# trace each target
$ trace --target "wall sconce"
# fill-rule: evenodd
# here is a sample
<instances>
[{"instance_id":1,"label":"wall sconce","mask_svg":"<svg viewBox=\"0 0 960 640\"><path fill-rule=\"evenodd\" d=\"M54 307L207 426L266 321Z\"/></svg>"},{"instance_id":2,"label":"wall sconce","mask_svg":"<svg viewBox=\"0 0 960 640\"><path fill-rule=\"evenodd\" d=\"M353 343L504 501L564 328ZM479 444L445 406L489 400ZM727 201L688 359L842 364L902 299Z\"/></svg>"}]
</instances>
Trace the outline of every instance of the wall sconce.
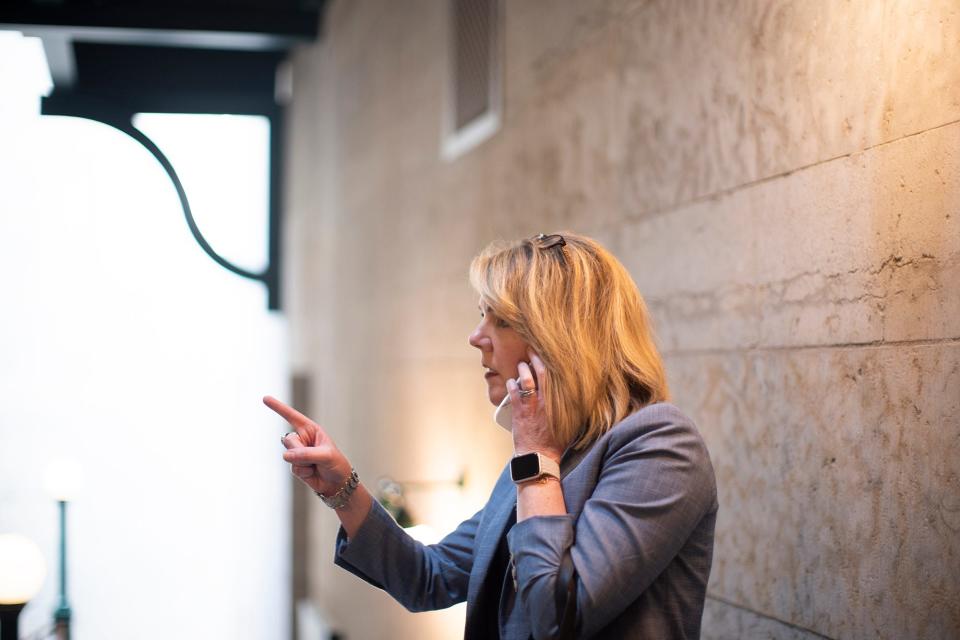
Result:
<instances>
[{"instance_id":1,"label":"wall sconce","mask_svg":"<svg viewBox=\"0 0 960 640\"><path fill-rule=\"evenodd\" d=\"M27 603L38 593L43 584L46 572L46 563L38 546L28 538L17 534L2 534L0 538L0 640L19 640L18 616Z\"/></svg>"},{"instance_id":2,"label":"wall sconce","mask_svg":"<svg viewBox=\"0 0 960 640\"><path fill-rule=\"evenodd\" d=\"M402 528L412 527L414 524L412 517L406 507L406 499L404 493L404 488L402 484L388 477L382 477L378 481L377 499L380 503L393 517Z\"/></svg>"},{"instance_id":3,"label":"wall sconce","mask_svg":"<svg viewBox=\"0 0 960 640\"><path fill-rule=\"evenodd\" d=\"M465 473L462 472L457 479L442 481L409 481L401 482L388 477L381 477L378 482L378 488L376 497L379 502L406 532L416 539L425 544L430 544L439 541L439 535L433 528L426 524L416 522L406 505L406 492L412 491L454 486L461 489L465 486Z\"/></svg>"}]
</instances>

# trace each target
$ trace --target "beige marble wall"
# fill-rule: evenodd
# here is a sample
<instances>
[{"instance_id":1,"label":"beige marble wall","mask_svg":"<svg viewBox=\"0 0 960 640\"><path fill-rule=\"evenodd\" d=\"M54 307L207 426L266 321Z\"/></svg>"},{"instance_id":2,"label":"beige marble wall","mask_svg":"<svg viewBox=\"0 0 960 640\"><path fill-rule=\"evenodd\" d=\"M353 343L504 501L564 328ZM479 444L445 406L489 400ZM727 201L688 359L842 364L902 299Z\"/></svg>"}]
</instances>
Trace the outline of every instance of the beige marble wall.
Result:
<instances>
[{"instance_id":1,"label":"beige marble wall","mask_svg":"<svg viewBox=\"0 0 960 640\"><path fill-rule=\"evenodd\" d=\"M445 4L439 0L333 2L322 41L294 56L295 96L290 112L286 286L292 355L297 371L311 376L317 414L371 484L383 473L402 480L448 480L466 472L465 489L446 487L409 496L414 515L443 529L480 506L510 448L491 423L476 353L465 342L477 316L465 273L470 257L491 239L569 228L596 235L624 260L651 306L678 405L695 417L715 458L721 503L704 637L960 638L960 254L960 7L955 0L739 0L505 0L504 126L492 139L452 163L439 159L447 44ZM463 609L414 616L330 564L335 521L319 506L312 514L311 596L332 623L352 637L445 638L459 635Z\"/></svg>"}]
</instances>

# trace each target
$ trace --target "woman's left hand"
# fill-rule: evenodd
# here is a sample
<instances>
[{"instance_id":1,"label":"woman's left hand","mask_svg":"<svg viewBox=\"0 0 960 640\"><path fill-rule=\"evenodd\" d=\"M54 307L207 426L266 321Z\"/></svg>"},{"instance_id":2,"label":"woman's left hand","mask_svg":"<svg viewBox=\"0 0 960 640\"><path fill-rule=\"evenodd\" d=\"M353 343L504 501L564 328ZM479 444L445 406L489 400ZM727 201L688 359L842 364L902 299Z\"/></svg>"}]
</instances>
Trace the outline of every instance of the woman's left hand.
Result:
<instances>
[{"instance_id":1,"label":"woman's left hand","mask_svg":"<svg viewBox=\"0 0 960 640\"><path fill-rule=\"evenodd\" d=\"M506 385L511 399L514 448L517 455L535 451L550 457L559 462L563 451L547 421L545 409L545 401L549 388L549 376L542 361L532 349L528 351L530 365L521 361L518 366L518 380L508 379ZM519 391L534 389L535 393L522 397Z\"/></svg>"}]
</instances>

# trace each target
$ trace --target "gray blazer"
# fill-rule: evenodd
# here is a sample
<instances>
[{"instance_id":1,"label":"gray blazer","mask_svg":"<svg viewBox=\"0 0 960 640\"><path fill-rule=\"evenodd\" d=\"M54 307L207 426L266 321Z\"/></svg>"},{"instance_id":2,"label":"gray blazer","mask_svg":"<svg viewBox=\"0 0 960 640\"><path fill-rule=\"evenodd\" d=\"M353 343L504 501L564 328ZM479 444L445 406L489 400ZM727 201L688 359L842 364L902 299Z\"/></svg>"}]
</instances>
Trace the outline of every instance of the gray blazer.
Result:
<instances>
[{"instance_id":1,"label":"gray blazer","mask_svg":"<svg viewBox=\"0 0 960 640\"><path fill-rule=\"evenodd\" d=\"M567 515L530 517L505 530L516 501L516 491L506 468L499 478L485 507L437 544L426 546L410 538L376 502L357 534L349 542L341 528L336 544L335 563L387 592L412 612L444 608L467 600L466 637L473 637L486 625L477 619L474 605L500 540L506 534L517 578L518 591L507 573L498 611L501 639L553 638L558 629L555 593L557 571L564 554L571 553L576 573L577 636L607 638L698 638L708 578L711 566L714 528L718 508L714 472L705 446L693 422L672 405L659 402L628 416L582 452L567 452L560 464Z\"/></svg>"}]
</instances>

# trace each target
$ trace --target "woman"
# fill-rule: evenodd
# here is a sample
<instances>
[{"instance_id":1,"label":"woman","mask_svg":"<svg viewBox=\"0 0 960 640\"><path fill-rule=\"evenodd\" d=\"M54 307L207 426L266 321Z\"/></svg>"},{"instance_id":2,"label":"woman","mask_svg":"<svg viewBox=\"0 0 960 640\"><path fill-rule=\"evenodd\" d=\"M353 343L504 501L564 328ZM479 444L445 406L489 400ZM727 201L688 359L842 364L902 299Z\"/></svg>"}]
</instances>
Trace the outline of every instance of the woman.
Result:
<instances>
[{"instance_id":1,"label":"woman","mask_svg":"<svg viewBox=\"0 0 960 640\"><path fill-rule=\"evenodd\" d=\"M498 405L507 397L512 418L499 420L511 427L516 454L498 480L485 507L436 545L424 546L407 535L359 482L349 462L318 425L275 399L264 400L296 429L282 439L294 472L334 508L342 524L335 550L335 563L388 592L411 611L443 608L467 600L466 637L517 639L563 637L644 638L698 638L711 559L717 503L714 475L704 443L692 422L669 403L664 370L653 342L644 303L624 267L594 240L573 234L542 236L488 248L473 260L469 276L480 297L481 321L468 340L480 353L491 404Z\"/></svg>"}]
</instances>

